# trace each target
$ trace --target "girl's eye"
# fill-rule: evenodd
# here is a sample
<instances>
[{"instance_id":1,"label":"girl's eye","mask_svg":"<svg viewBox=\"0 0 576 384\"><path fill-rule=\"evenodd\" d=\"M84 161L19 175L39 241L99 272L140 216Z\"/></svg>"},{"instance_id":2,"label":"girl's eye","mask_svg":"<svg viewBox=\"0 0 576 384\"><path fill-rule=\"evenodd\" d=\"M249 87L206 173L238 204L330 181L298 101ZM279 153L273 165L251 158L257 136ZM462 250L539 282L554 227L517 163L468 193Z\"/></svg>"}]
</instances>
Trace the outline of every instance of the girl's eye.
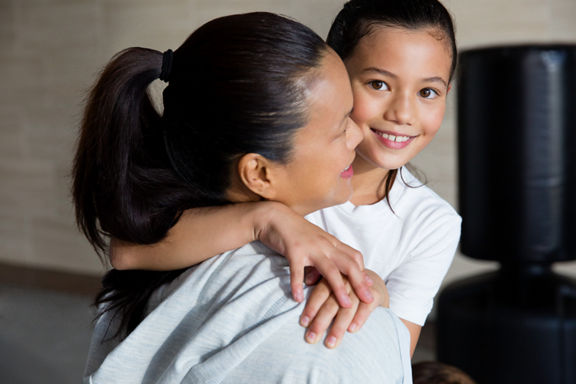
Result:
<instances>
[{"instance_id":1,"label":"girl's eye","mask_svg":"<svg viewBox=\"0 0 576 384\"><path fill-rule=\"evenodd\" d=\"M439 96L439 93L436 91L430 88L425 88L421 90L420 89L419 94L420 96L427 99L431 99L435 98Z\"/></svg>"},{"instance_id":2,"label":"girl's eye","mask_svg":"<svg viewBox=\"0 0 576 384\"><path fill-rule=\"evenodd\" d=\"M388 86L384 81L378 80L373 80L369 82L369 85L375 90L381 91L386 90L388 90Z\"/></svg>"}]
</instances>

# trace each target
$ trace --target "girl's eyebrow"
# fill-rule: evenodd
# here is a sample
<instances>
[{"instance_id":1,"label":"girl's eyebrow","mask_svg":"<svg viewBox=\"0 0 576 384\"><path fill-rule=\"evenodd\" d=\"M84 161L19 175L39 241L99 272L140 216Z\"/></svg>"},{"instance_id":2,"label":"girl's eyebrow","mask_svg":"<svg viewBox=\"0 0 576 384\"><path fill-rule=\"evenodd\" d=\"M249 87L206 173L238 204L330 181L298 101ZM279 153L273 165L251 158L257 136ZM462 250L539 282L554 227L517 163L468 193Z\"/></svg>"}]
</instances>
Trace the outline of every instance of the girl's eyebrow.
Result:
<instances>
[{"instance_id":1,"label":"girl's eyebrow","mask_svg":"<svg viewBox=\"0 0 576 384\"><path fill-rule=\"evenodd\" d=\"M397 75L393 73L383 69L374 67L369 67L362 70L363 73L370 73L375 72L381 75L397 79L398 77ZM434 77L430 77L422 79L423 81L428 82L436 82L440 83L445 87L449 86L448 85L447 83L442 77L438 76L432 76Z\"/></svg>"},{"instance_id":2,"label":"girl's eyebrow","mask_svg":"<svg viewBox=\"0 0 576 384\"><path fill-rule=\"evenodd\" d=\"M448 86L446 81L442 78L438 76L433 76L435 77L424 78L423 80L426 82L437 82L441 83L444 87L447 87Z\"/></svg>"},{"instance_id":3,"label":"girl's eyebrow","mask_svg":"<svg viewBox=\"0 0 576 384\"><path fill-rule=\"evenodd\" d=\"M362 72L365 73L375 72L382 75L394 78L395 78L399 77L393 73L386 70L375 67L370 67L363 69Z\"/></svg>"}]
</instances>

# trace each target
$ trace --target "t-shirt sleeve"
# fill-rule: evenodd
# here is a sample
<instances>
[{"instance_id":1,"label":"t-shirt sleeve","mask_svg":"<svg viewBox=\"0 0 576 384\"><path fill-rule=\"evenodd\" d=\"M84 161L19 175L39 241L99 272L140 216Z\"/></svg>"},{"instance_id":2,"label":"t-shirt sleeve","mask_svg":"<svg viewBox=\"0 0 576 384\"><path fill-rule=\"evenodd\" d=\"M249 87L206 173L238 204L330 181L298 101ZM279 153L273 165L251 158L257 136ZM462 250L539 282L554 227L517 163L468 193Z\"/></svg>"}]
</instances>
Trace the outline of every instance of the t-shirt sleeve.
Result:
<instances>
[{"instance_id":1,"label":"t-shirt sleeve","mask_svg":"<svg viewBox=\"0 0 576 384\"><path fill-rule=\"evenodd\" d=\"M461 224L461 217L450 207L439 207L433 205L409 218L415 223L412 227L413 233L410 250L405 261L392 271L387 280L387 286L390 297L390 307L395 314L401 318L422 326L431 310L434 298L452 262L460 238Z\"/></svg>"}]
</instances>

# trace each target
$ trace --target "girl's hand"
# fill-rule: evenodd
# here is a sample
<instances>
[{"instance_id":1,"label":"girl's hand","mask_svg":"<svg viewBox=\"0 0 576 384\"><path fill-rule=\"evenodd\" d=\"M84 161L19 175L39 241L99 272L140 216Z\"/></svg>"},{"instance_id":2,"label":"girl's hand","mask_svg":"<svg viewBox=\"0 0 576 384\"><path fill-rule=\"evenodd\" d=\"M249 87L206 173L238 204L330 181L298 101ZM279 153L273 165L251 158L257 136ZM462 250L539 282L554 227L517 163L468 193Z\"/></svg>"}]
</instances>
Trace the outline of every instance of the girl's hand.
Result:
<instances>
[{"instance_id":1,"label":"girl's hand","mask_svg":"<svg viewBox=\"0 0 576 384\"><path fill-rule=\"evenodd\" d=\"M303 301L303 287L305 267L314 267L324 278L325 284L329 286L339 305L345 308L351 307L353 303L342 275L344 275L356 298L365 303L371 303L373 299L372 294L369 288L371 281L364 272L363 259L361 253L345 244L285 206L280 204L268 211L266 219L259 221L266 224L255 228L255 238L286 257L289 261L291 277L291 288L294 299L299 302Z\"/></svg>"},{"instance_id":2,"label":"girl's hand","mask_svg":"<svg viewBox=\"0 0 576 384\"><path fill-rule=\"evenodd\" d=\"M346 331L351 332L357 332L363 325L373 310L378 306L389 307L389 296L384 281L375 273L369 270L364 270L373 282L371 290L375 299L370 303L361 302L351 291L352 306L348 308L341 308L335 298L328 284L323 280L316 286L310 296L300 319L300 324L309 329L306 333L306 341L310 343L316 343L325 332L332 325L326 337L325 342L326 347L331 348L338 346Z\"/></svg>"}]
</instances>

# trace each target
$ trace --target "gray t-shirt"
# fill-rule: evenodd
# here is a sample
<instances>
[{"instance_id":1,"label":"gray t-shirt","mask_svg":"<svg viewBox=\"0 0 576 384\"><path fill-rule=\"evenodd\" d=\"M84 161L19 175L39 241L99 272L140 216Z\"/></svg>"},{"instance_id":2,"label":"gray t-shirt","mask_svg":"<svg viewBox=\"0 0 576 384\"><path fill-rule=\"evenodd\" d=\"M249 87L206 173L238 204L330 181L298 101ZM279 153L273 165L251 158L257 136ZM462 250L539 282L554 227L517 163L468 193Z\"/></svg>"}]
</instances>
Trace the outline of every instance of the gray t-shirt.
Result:
<instances>
[{"instance_id":1,"label":"gray t-shirt","mask_svg":"<svg viewBox=\"0 0 576 384\"><path fill-rule=\"evenodd\" d=\"M399 319L388 309L379 308L374 311L365 325L358 333L346 335L338 348L330 351L321 344L311 345L304 341L305 329L297 324L304 305L293 301L290 296L289 271L286 260L258 242L254 242L241 248L210 259L188 270L172 283L156 291L150 302L149 314L137 328L124 340L107 340L106 335L113 334L115 324L110 315L103 316L95 326L83 383L105 384L122 383L393 383L412 383L409 350L409 333Z\"/></svg>"}]
</instances>

